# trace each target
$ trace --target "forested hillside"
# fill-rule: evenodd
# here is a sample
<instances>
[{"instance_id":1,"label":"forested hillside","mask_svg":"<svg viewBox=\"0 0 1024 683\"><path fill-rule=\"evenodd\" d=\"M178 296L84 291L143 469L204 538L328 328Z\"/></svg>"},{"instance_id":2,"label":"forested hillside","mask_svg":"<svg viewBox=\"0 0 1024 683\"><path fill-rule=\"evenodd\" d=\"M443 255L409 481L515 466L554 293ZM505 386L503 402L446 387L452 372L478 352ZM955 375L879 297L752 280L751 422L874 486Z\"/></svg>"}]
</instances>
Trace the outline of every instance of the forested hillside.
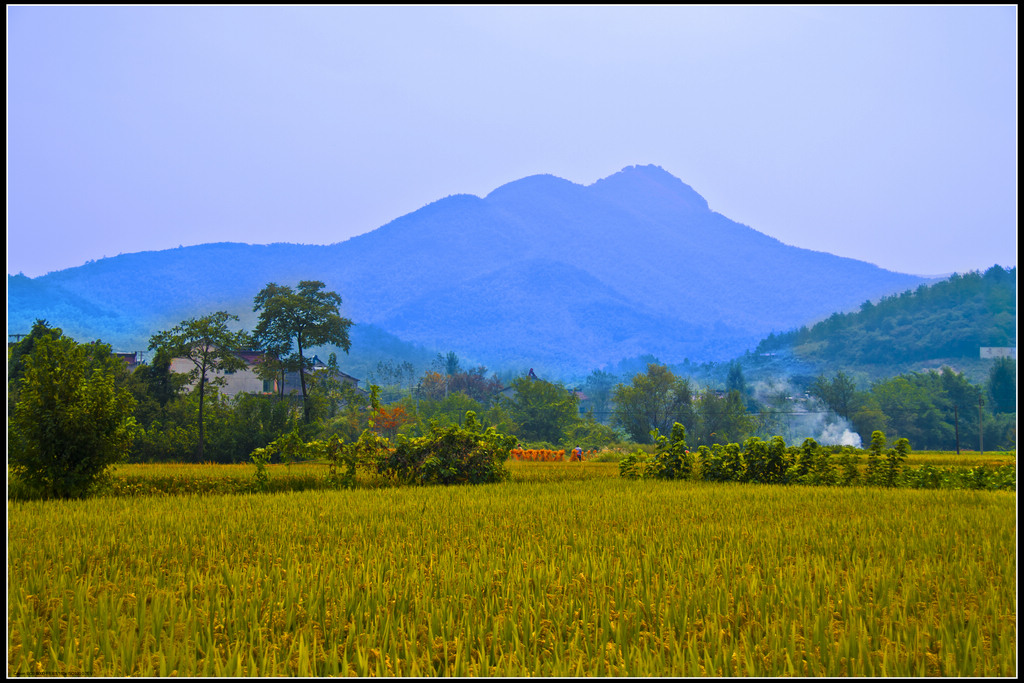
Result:
<instances>
[{"instance_id":1,"label":"forested hillside","mask_svg":"<svg viewBox=\"0 0 1024 683\"><path fill-rule=\"evenodd\" d=\"M981 347L1016 347L1016 268L1004 269L996 264L984 273L955 274L946 280L881 298L877 303L865 301L857 312L837 313L810 327L805 326L788 333L770 335L757 346L757 354L790 350L800 360L847 369L860 366L897 366L941 359L978 360Z\"/></svg>"}]
</instances>

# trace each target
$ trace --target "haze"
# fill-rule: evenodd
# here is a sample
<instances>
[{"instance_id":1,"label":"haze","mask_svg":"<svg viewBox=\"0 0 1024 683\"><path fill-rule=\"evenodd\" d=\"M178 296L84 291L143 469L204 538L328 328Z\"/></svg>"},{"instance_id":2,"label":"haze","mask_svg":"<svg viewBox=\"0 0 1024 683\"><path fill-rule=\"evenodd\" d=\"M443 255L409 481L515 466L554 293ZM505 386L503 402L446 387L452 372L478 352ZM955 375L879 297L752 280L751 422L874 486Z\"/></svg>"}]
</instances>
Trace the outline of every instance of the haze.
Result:
<instances>
[{"instance_id":1,"label":"haze","mask_svg":"<svg viewBox=\"0 0 1024 683\"><path fill-rule=\"evenodd\" d=\"M898 272L931 275L1016 265L1017 73L1016 6L947 7L38 7L8 7L8 272L36 276L107 256L210 242L329 244L366 232L441 197L462 192L480 195L526 175L547 173L586 185L632 164L658 164L706 197L712 209L792 245L857 258Z\"/></svg>"}]
</instances>

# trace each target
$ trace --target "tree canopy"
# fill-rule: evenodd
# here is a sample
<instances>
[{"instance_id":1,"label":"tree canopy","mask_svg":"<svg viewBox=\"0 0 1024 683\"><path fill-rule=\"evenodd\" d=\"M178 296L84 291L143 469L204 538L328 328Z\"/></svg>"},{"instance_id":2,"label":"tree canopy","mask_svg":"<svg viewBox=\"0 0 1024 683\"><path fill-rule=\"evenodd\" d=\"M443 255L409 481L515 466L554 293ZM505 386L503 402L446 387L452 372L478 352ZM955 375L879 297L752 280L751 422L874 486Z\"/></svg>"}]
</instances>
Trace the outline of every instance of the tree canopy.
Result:
<instances>
[{"instance_id":1,"label":"tree canopy","mask_svg":"<svg viewBox=\"0 0 1024 683\"><path fill-rule=\"evenodd\" d=\"M128 390L115 387L114 374L102 361L101 352L110 358L110 347L102 344L79 344L67 337L46 334L34 339L31 352L20 357L23 364L19 398L9 419L8 459L13 472L31 487L46 495L61 498L85 496L109 466L126 459L137 428L133 414L136 404Z\"/></svg>"},{"instance_id":2,"label":"tree canopy","mask_svg":"<svg viewBox=\"0 0 1024 683\"><path fill-rule=\"evenodd\" d=\"M187 374L189 384L195 384L198 397L198 417L199 433L197 458L199 462L203 461L205 437L204 426L204 400L208 383L216 386L224 383L223 377L215 377L215 373L239 370L247 367L247 363L236 355L244 335L230 331L227 325L229 320L238 320L238 317L222 311L197 318L191 318L168 330L159 332L151 337L149 348L174 356L187 358L194 366Z\"/></svg>"},{"instance_id":3,"label":"tree canopy","mask_svg":"<svg viewBox=\"0 0 1024 683\"><path fill-rule=\"evenodd\" d=\"M688 380L678 377L664 365L649 363L646 372L636 374L630 384L620 384L614 389L613 398L615 406L613 420L620 426L638 443L651 443L650 432L655 429L668 434L676 421L692 426L692 390Z\"/></svg>"},{"instance_id":4,"label":"tree canopy","mask_svg":"<svg viewBox=\"0 0 1024 683\"><path fill-rule=\"evenodd\" d=\"M255 296L253 310L259 313L258 323L254 331L254 337L262 348L282 354L292 353L299 373L303 401L305 422L310 423L311 413L305 374L310 365L304 354L309 348L330 344L338 347L348 353L351 345L349 331L352 321L340 315L341 296L335 292L325 290L325 284L320 281L304 280L299 282L297 288L270 283Z\"/></svg>"}]
</instances>

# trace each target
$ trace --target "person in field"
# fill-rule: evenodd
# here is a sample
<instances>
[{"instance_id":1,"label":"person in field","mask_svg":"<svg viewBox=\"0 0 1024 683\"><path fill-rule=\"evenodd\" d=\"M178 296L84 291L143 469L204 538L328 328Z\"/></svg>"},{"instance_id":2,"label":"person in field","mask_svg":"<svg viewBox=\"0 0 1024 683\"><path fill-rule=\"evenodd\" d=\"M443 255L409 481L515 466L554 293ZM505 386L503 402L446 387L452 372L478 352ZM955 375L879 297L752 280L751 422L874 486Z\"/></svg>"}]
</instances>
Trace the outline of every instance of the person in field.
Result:
<instances>
[{"instance_id":1,"label":"person in field","mask_svg":"<svg viewBox=\"0 0 1024 683\"><path fill-rule=\"evenodd\" d=\"M583 462L583 452L580 446L578 446L573 449L572 453L571 460L579 461Z\"/></svg>"}]
</instances>

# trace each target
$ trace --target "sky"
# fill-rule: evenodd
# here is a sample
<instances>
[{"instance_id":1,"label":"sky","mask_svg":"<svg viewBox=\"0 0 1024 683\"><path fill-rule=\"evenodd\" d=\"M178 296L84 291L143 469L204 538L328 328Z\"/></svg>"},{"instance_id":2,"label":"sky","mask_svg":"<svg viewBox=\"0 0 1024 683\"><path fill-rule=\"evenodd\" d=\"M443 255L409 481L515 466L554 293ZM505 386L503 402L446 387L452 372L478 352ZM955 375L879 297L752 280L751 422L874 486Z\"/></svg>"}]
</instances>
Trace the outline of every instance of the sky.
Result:
<instances>
[{"instance_id":1,"label":"sky","mask_svg":"<svg viewBox=\"0 0 1024 683\"><path fill-rule=\"evenodd\" d=\"M548 173L586 186L631 165L657 164L692 187L721 214L792 245L854 258L905 274L935 275L1017 265L1017 11L1015 6L603 6L160 7L7 6L7 273L33 277L119 254L214 242L331 244L362 234L450 194L479 195L527 175Z\"/></svg>"}]
</instances>

